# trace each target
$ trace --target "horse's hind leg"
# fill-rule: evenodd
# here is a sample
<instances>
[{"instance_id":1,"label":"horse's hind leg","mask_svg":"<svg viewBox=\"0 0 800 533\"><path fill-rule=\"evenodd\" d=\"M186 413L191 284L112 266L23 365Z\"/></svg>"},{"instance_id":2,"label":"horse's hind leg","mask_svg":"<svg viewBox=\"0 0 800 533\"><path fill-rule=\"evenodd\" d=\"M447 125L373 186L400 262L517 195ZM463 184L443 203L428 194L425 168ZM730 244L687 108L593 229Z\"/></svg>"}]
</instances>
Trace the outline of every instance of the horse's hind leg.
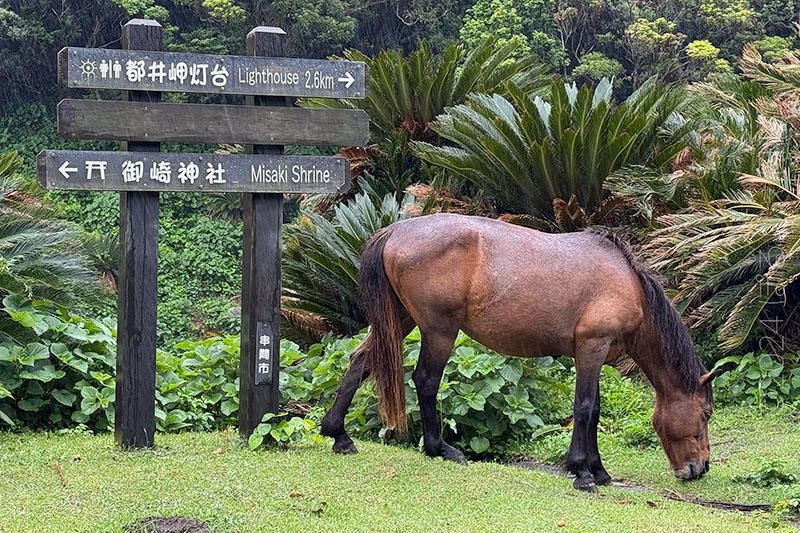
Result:
<instances>
[{"instance_id":1,"label":"horse's hind leg","mask_svg":"<svg viewBox=\"0 0 800 533\"><path fill-rule=\"evenodd\" d=\"M365 358L367 354L362 353L359 358L352 358L335 398L333 405L323 418L321 425L321 435L334 437L333 451L342 454L355 454L357 450L352 440L345 431L344 420L355 393L359 386L369 375L369 368L367 368Z\"/></svg>"},{"instance_id":2,"label":"horse's hind leg","mask_svg":"<svg viewBox=\"0 0 800 533\"><path fill-rule=\"evenodd\" d=\"M370 355L369 351L373 349L370 333L358 350L351 358L350 363L341 383L332 406L323 418L321 425L321 434L334 438L333 452L344 454L353 454L358 452L352 440L346 433L344 423L345 417L360 384L369 377L370 373L369 363ZM406 315L401 322L403 337L407 336L416 325L410 317Z\"/></svg>"},{"instance_id":3,"label":"horse's hind leg","mask_svg":"<svg viewBox=\"0 0 800 533\"><path fill-rule=\"evenodd\" d=\"M467 464L462 452L446 443L441 436L441 426L436 401L444 368L450 356L457 333L457 329L454 333L422 332L422 343L418 363L412 375L417 388L423 429L423 447L426 454L433 457L440 456L447 460L451 460L461 464Z\"/></svg>"},{"instance_id":4,"label":"horse's hind leg","mask_svg":"<svg viewBox=\"0 0 800 533\"><path fill-rule=\"evenodd\" d=\"M598 386L600 372L612 340L606 337L584 339L579 345L575 353L576 369L576 388L574 408L574 423L572 441L565 462L566 468L577 477L574 482L574 488L593 492L597 490L591 467L599 463L599 454L597 450L596 420L595 411L599 390Z\"/></svg>"}]
</instances>

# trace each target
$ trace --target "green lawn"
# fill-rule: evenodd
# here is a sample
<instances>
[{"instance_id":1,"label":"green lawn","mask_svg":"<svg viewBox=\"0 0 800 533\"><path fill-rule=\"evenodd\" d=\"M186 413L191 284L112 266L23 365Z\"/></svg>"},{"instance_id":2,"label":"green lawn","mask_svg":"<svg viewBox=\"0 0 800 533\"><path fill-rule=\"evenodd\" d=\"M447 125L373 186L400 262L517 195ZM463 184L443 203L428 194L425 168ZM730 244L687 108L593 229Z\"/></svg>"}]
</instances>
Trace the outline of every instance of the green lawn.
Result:
<instances>
[{"instance_id":1,"label":"green lawn","mask_svg":"<svg viewBox=\"0 0 800 533\"><path fill-rule=\"evenodd\" d=\"M753 473L764 461L779 460L785 464L787 472L800 476L800 421L796 410L783 409L725 408L717 411L712 418L709 431L711 446L712 468L707 476L700 480L688 483L677 480L671 473L665 456L660 448L640 451L620 446L612 446L606 450L607 464L613 477L622 477L662 491L673 490L682 494L704 499L734 501L740 503L774 503L800 492L788 485L779 485L769 488L758 488L748 483L732 482L732 476Z\"/></svg>"},{"instance_id":2,"label":"green lawn","mask_svg":"<svg viewBox=\"0 0 800 533\"><path fill-rule=\"evenodd\" d=\"M660 447L648 448L641 450L619 445L614 438L601 435L600 449L606 468L614 479L622 479L647 488L654 492L662 494L672 491L689 498L734 502L744 504L768 503L773 505L794 495L800 494L800 485L778 485L766 488L760 488L747 483L733 481L733 476L754 473L765 461L780 460L785 466L785 471L800 477L800 421L797 409L758 409L750 407L729 407L716 410L709 427L712 462L710 473L701 480L689 482L678 481L672 474L667 459ZM524 444L514 451L534 458L543 458L544 449L540 443Z\"/></svg>"},{"instance_id":3,"label":"green lawn","mask_svg":"<svg viewBox=\"0 0 800 533\"><path fill-rule=\"evenodd\" d=\"M796 531L789 523L666 500L655 493L606 488L596 495L574 492L570 480L556 475L487 463L473 463L466 467L427 458L413 450L359 441L360 455L335 457L327 444L295 446L288 451L249 452L231 433L157 435L157 448L148 451L122 452L115 448L112 435L0 434L0 532L118 531L122 525L146 516L184 515L208 522L214 531L402 531L471 531L672 531L761 531L774 526L776 531ZM655 473L654 487L667 482L665 462L656 453L614 457L609 462L613 474L633 477L638 468L632 463L623 471L621 464L643 458L647 472ZM726 473L723 466L712 471L711 483ZM67 484L63 486L53 466L58 461ZM555 525L563 519L565 527Z\"/></svg>"}]
</instances>

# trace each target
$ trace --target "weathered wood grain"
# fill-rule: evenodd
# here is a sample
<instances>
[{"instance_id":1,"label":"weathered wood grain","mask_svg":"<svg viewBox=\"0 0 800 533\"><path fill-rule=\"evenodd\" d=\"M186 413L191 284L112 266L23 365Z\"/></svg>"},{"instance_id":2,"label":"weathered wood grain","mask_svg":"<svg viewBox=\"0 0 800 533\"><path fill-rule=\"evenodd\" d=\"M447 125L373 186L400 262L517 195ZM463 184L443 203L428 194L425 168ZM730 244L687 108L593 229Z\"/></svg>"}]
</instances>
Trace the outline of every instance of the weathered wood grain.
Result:
<instances>
[{"instance_id":1,"label":"weathered wood grain","mask_svg":"<svg viewBox=\"0 0 800 533\"><path fill-rule=\"evenodd\" d=\"M123 448L153 447L155 426L156 334L158 250L158 222L159 194L155 192L137 192L120 192L120 259L118 297L117 364L115 414L115 441ZM156 21L135 19L123 26L122 43L124 48L161 50L162 27ZM130 92L125 95L132 102L149 103L160 100L160 93ZM130 142L125 149L140 152L159 152L161 146L156 142Z\"/></svg>"},{"instance_id":2,"label":"weathered wood grain","mask_svg":"<svg viewBox=\"0 0 800 533\"><path fill-rule=\"evenodd\" d=\"M239 416L239 432L248 437L266 412L279 412L280 346L281 245L283 202L283 195L255 193L243 195L243 258ZM257 27L247 35L247 54L254 56L283 56L285 33L280 28ZM252 109L278 111L288 104L284 97L258 96L249 98ZM255 155L278 155L283 153L284 147L276 144L254 144L247 149ZM260 354L267 350L269 361L265 367Z\"/></svg>"},{"instance_id":3,"label":"weathered wood grain","mask_svg":"<svg viewBox=\"0 0 800 533\"><path fill-rule=\"evenodd\" d=\"M66 99L58 103L58 132L67 139L200 143L225 143L295 145L362 146L368 142L368 116L364 110L310 109L287 107L160 103L148 102L98 101Z\"/></svg>"}]
</instances>

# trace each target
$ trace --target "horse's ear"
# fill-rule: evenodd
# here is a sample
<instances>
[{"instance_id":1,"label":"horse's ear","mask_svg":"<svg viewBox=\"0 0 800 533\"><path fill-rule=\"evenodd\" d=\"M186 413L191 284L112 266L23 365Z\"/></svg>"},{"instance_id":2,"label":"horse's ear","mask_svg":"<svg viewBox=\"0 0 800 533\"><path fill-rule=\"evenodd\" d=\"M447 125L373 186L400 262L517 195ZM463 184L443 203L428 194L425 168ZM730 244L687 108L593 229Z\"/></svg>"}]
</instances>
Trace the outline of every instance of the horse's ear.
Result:
<instances>
[{"instance_id":1,"label":"horse's ear","mask_svg":"<svg viewBox=\"0 0 800 533\"><path fill-rule=\"evenodd\" d=\"M700 376L699 383L700 387L702 387L709 383L713 382L714 379L720 375L726 370L724 367L721 367L706 373Z\"/></svg>"}]
</instances>

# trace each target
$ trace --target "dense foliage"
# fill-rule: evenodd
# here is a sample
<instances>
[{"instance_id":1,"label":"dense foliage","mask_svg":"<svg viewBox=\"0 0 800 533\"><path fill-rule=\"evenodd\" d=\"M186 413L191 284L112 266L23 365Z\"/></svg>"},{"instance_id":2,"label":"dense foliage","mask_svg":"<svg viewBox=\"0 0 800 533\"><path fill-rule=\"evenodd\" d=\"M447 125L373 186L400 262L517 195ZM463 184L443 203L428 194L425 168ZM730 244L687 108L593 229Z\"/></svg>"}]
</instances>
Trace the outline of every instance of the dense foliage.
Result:
<instances>
[{"instance_id":1,"label":"dense foliage","mask_svg":"<svg viewBox=\"0 0 800 533\"><path fill-rule=\"evenodd\" d=\"M662 166L684 147L681 138L658 140L658 134L672 114L678 111L683 101L682 94L652 79L617 106L612 103L611 81L605 78L593 89L555 81L544 99L509 83L510 99L497 95L474 94L466 104L456 106L439 116L432 129L457 146L417 142L414 146L420 157L433 164L444 167L467 180L496 199L500 209L533 216L549 221L567 218L579 209L591 212L599 209L607 195L603 182L612 172L631 164ZM569 201L569 208L553 204L556 200ZM588 224L588 220L578 221L578 227ZM567 225L562 231L575 229Z\"/></svg>"},{"instance_id":2,"label":"dense foliage","mask_svg":"<svg viewBox=\"0 0 800 533\"><path fill-rule=\"evenodd\" d=\"M115 409L115 326L109 321L86 320L62 310L54 313L23 298L6 297L2 312L39 336L39 341L22 346L9 341L0 344L0 421L16 428L61 428L81 424L100 431L112 428ZM504 357L487 350L462 334L457 340L454 356L447 366L439 399L445 422L453 439L477 453L529 433L545 424L563 421L571 409L570 376L559 362L549 359L530 361ZM162 431L219 429L235 424L238 407L238 378L239 342L237 337L214 337L201 341L178 343L171 352L160 350L157 355L156 409L157 429ZM279 427L285 437L311 430L333 399L352 353L365 338L364 334L339 340L330 335L304 352L296 344L283 340L281 347L281 403L290 417L278 417L266 433ZM374 383L367 383L357 395L347 419L351 432L361 437L398 439L381 428ZM411 375L420 351L420 335L416 331L406 339L405 362L412 436L419 432L420 416ZM292 423L292 418L307 419Z\"/></svg>"},{"instance_id":3,"label":"dense foliage","mask_svg":"<svg viewBox=\"0 0 800 533\"><path fill-rule=\"evenodd\" d=\"M696 337L705 363L724 370L715 382L718 402L763 406L797 403L800 396L800 312L800 218L800 62L793 4L768 0L619 1L602 3L580 0L386 0L272 0L267 2L142 0L0 0L0 75L6 81L0 99L0 154L0 175L0 425L21 428L111 427L114 417L114 298L118 273L118 198L114 193L42 192L32 182L36 153L43 148L115 149L115 143L66 143L57 135L52 110L62 91L55 82L57 50L63 46L118 46L120 23L136 15L162 22L165 50L242 54L246 30L265 21L287 29L287 54L305 57L343 56L370 65L370 94L363 100L306 99L299 105L365 109L370 115L371 146L340 148L352 165L353 188L341 197L310 196L286 205L283 245L281 413L267 415L250 441L252 447L313 436L366 325L356 290L361 248L374 232L404 217L444 210L490 216L556 233L600 224L632 230L640 256L666 276L670 291ZM160 212L157 425L162 431L216 429L235 424L238 405L238 305L241 277L241 203L239 195L163 195ZM461 335L445 371L438 402L449 439L473 453L502 453L506 442L533 437L556 460L568 446L572 370L560 361L505 359ZM658 443L649 421L653 399L648 387L607 368L601 389L601 436L642 448ZM346 422L355 436L396 441L402 437L380 427L373 383L367 381L357 395ZM419 332L406 339L404 360L412 435L419 434L419 414L410 374L419 352ZM239 151L241 147L165 145L166 151ZM171 95L174 101L241 102L237 97ZM757 475L767 479L777 470L768 465ZM333 154L302 147L296 153Z\"/></svg>"},{"instance_id":4,"label":"dense foliage","mask_svg":"<svg viewBox=\"0 0 800 533\"><path fill-rule=\"evenodd\" d=\"M0 46L10 52L0 56L0 74L7 83L0 99L0 107L29 101L33 93L41 103L57 96L56 53L62 46L112 46L118 42L120 24L131 17L156 18L165 28L165 48L171 50L203 50L222 53L241 53L244 49L244 36L250 28L268 22L287 30L287 53L302 57L326 57L351 47L372 55L386 49L401 49L409 53L421 37L430 39L435 51L442 52L450 43L459 42L474 50L489 35L512 45L517 58L530 54L568 76L591 81L614 74L628 93L655 73L667 80L698 80L709 74L730 71L745 43L753 42L770 62L798 45L794 29L797 7L795 0L693 0L589 2L585 0L391 0L375 2L356 0L273 0L253 3L240 0L205 0L201 2L133 0L4 0L0 5Z\"/></svg>"}]
</instances>

